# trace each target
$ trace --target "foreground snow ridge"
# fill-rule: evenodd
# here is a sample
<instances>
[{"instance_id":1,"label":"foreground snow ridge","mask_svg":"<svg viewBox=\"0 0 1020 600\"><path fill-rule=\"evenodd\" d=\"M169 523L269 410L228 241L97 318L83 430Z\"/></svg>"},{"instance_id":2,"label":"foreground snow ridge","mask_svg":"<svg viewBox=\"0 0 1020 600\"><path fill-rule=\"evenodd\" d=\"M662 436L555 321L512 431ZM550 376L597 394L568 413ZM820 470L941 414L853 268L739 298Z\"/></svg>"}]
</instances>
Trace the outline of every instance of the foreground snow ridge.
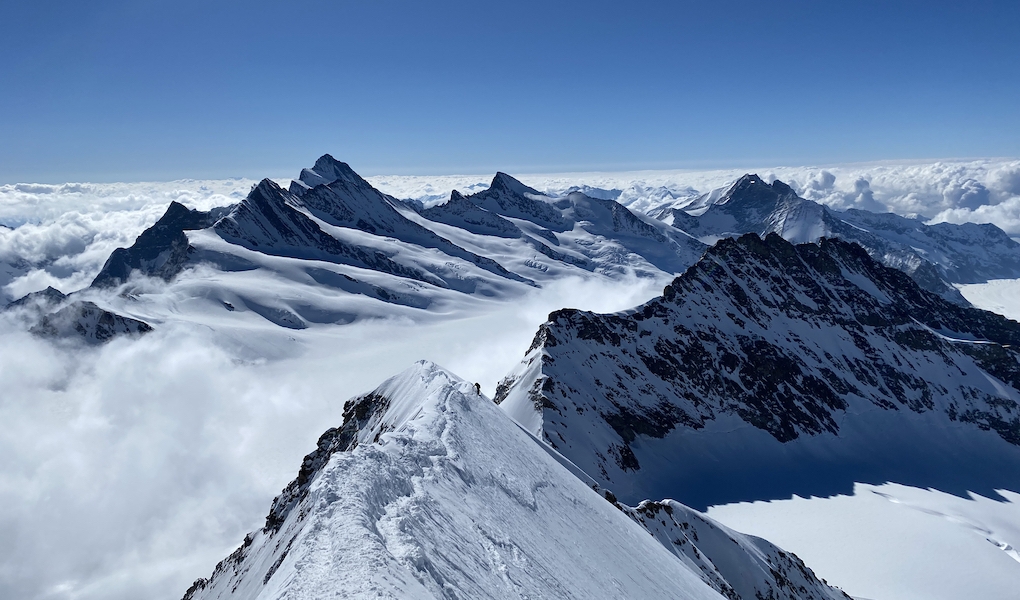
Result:
<instances>
[{"instance_id":1,"label":"foreground snow ridge","mask_svg":"<svg viewBox=\"0 0 1020 600\"><path fill-rule=\"evenodd\" d=\"M669 501L632 509L607 501L569 470L564 459L523 430L471 384L423 360L370 393L350 400L345 406L343 427L327 430L295 479L276 500L264 528L247 536L241 548L219 564L210 579L198 579L184 597L188 600L220 598L693 598L847 598L842 593L820 583L798 559L761 540L728 531L701 514ZM705 548L697 549L699 532L707 538ZM640 524L655 526L653 535Z\"/></svg>"}]
</instances>

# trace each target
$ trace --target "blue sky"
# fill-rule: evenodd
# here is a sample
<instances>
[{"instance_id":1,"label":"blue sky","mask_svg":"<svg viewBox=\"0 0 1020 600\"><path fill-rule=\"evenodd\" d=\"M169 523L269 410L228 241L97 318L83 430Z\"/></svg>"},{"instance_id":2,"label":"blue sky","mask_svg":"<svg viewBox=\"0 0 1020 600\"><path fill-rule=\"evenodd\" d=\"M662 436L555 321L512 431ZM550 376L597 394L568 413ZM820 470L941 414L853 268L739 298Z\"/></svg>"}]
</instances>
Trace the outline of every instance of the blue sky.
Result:
<instances>
[{"instance_id":1,"label":"blue sky","mask_svg":"<svg viewBox=\"0 0 1020 600\"><path fill-rule=\"evenodd\" d=\"M218 1L164 0L3 2L0 12L0 182L286 176L328 151L365 174L413 174L726 167L907 159L1020 155L1020 3L1016 2L586 2Z\"/></svg>"}]
</instances>

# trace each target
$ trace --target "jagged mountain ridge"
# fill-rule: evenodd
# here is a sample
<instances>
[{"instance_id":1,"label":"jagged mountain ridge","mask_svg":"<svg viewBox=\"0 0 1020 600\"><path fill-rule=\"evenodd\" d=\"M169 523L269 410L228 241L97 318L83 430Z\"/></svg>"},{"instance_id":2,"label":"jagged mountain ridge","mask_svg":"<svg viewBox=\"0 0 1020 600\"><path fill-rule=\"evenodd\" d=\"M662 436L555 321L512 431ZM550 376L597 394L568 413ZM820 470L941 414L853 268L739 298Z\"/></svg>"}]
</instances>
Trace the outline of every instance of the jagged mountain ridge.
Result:
<instances>
[{"instance_id":1,"label":"jagged mountain ridge","mask_svg":"<svg viewBox=\"0 0 1020 600\"><path fill-rule=\"evenodd\" d=\"M838 211L798 196L794 190L779 180L767 183L756 175L749 174L740 178L722 194L707 195L698 202L682 208L670 207L652 211L655 216L709 243L719 238L750 233L777 233L792 243L814 242L823 237L836 237L858 243L880 262L908 273L924 288L960 304L966 303L951 283L981 283L991 279L1020 277L1020 246L995 225L941 223L932 225L890 213L880 214L857 209Z\"/></svg>"},{"instance_id":2,"label":"jagged mountain ridge","mask_svg":"<svg viewBox=\"0 0 1020 600\"><path fill-rule=\"evenodd\" d=\"M466 197L454 191L449 202L425 209L421 214L431 220L476 232L505 237L519 237L540 253L554 260L568 262L589 270L606 270L606 266L629 262L627 254L640 256L662 271L673 273L680 272L699 258L706 246L683 231L636 214L614 200L589 197L579 192L571 192L561 198L549 197L501 172L496 174L489 188ZM615 243L595 246L589 243L572 243L578 231Z\"/></svg>"},{"instance_id":3,"label":"jagged mountain ridge","mask_svg":"<svg viewBox=\"0 0 1020 600\"><path fill-rule=\"evenodd\" d=\"M720 240L701 260L666 288L663 296L628 312L604 315L574 310L555 311L540 329L523 363L499 385L496 398L508 413L606 486L632 500L669 495L684 499L664 461L680 452L751 452L741 440L750 440L782 455L784 443L801 450L812 445L803 438L820 438L819 444L842 444L840 436L856 436L863 420L891 421L881 413L919 416L963 436L989 429L1015 451L1020 441L1020 397L1020 325L998 315L955 305L919 288L906 274L873 261L861 247L836 239L795 246L773 233L763 239L752 234ZM710 432L733 431L726 443ZM691 469L703 467L691 455Z\"/></svg>"},{"instance_id":4,"label":"jagged mountain ridge","mask_svg":"<svg viewBox=\"0 0 1020 600\"><path fill-rule=\"evenodd\" d=\"M729 531L699 513L675 503L646 503L634 509L606 500L562 465L563 458L521 429L470 384L424 360L370 393L346 403L343 426L323 433L316 450L305 458L298 476L275 501L263 528L247 536L242 546L216 567L211 578L198 580L185 595L185 599L365 597L422 598L583 598L658 597L801 600L848 597L823 583L794 556L760 540ZM655 518L658 505L671 513L669 525Z\"/></svg>"},{"instance_id":5,"label":"jagged mountain ridge","mask_svg":"<svg viewBox=\"0 0 1020 600\"><path fill-rule=\"evenodd\" d=\"M116 250L93 282L93 289L118 289L117 309L140 313L156 323L168 316L155 295L131 292L139 286L129 283L132 272L169 282L171 290L186 271L187 296L204 299L201 315L226 309L241 318L253 313L280 327L299 330L314 324L347 323L357 319L393 315L395 310L448 312L451 305L462 305L461 295L503 299L519 297L535 287L570 275L585 277L667 277L683 270L699 257L705 245L660 221L634 215L621 205L576 194L560 199L541 196L506 174L497 173L490 189L466 198L454 192L449 203L425 209L379 192L346 164L324 154L286 190L267 178L255 186L241 203L208 212L193 211L175 203L155 225L142 233L130 248ZM267 279L264 286L252 287L252 276ZM171 318L182 315L179 302Z\"/></svg>"},{"instance_id":6,"label":"jagged mountain ridge","mask_svg":"<svg viewBox=\"0 0 1020 600\"><path fill-rule=\"evenodd\" d=\"M79 338L90 344L102 344L120 335L140 335L152 331L152 327L147 323L106 310L89 301L74 301L56 311L44 316L30 331L35 334L48 337L71 338Z\"/></svg>"},{"instance_id":7,"label":"jagged mountain ridge","mask_svg":"<svg viewBox=\"0 0 1020 600\"><path fill-rule=\"evenodd\" d=\"M530 282L519 275L509 272L493 260L468 251L402 215L396 208L400 202L378 191L345 164L337 161L327 154L318 159L313 170L302 170L303 179L291 185L291 189L297 191L301 206L305 208L313 215L334 226L351 228L382 236L387 236L426 248L436 249L448 255L468 261L499 276L525 282Z\"/></svg>"},{"instance_id":8,"label":"jagged mountain ridge","mask_svg":"<svg viewBox=\"0 0 1020 600\"><path fill-rule=\"evenodd\" d=\"M110 287L125 283L134 269L168 281L182 270L188 258L189 244L185 231L201 229L211 226L223 216L229 213L233 207L216 208L208 212L189 209L176 201L172 201L165 214L151 227L142 232L130 248L118 248L110 256L92 283L92 287Z\"/></svg>"}]
</instances>

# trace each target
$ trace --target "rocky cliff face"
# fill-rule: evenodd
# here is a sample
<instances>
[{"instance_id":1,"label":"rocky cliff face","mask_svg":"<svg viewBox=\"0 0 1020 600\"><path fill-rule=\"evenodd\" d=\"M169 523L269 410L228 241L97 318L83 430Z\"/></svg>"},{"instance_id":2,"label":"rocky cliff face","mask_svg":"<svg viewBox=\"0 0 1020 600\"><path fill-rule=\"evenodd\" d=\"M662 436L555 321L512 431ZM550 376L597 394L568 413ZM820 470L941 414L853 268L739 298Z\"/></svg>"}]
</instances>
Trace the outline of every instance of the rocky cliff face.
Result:
<instances>
[{"instance_id":1,"label":"rocky cliff face","mask_svg":"<svg viewBox=\"0 0 1020 600\"><path fill-rule=\"evenodd\" d=\"M152 327L145 322L118 314L104 309L89 301L75 301L62 308L45 316L31 329L32 333L48 337L79 338L90 344L102 344L120 335L139 335L152 331Z\"/></svg>"},{"instance_id":2,"label":"rocky cliff face","mask_svg":"<svg viewBox=\"0 0 1020 600\"><path fill-rule=\"evenodd\" d=\"M762 239L752 234L719 241L702 259L665 289L663 296L628 312L604 315L572 310L559 310L541 327L523 363L498 387L496 400L516 419L602 483L633 498L677 494L659 480L672 476L664 460L684 460L674 453L691 442L691 432L745 431L729 435L732 449L755 435L746 433L746 426L767 434L774 444L807 447L806 438L840 439L845 427L854 432L863 418L878 422L872 433L893 436L891 423L911 414L946 427L964 425L976 434L995 435L1013 447L1020 443L1020 324L989 313L956 305L922 289L903 272L881 265L858 246L836 239L795 246L773 233Z\"/></svg>"}]
</instances>

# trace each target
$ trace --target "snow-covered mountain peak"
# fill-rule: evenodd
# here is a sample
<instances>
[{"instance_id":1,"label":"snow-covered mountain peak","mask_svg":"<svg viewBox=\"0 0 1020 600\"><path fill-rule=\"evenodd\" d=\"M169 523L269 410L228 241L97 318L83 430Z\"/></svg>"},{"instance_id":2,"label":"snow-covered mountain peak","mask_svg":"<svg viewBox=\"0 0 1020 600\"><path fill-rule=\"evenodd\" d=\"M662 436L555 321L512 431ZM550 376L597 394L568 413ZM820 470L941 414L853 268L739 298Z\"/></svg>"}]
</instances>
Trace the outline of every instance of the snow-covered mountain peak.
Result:
<instances>
[{"instance_id":1,"label":"snow-covered mountain peak","mask_svg":"<svg viewBox=\"0 0 1020 600\"><path fill-rule=\"evenodd\" d=\"M675 503L661 504L669 520L646 504L632 510L593 490L560 455L524 431L470 384L429 361L422 361L372 391L345 403L343 426L327 431L304 461L298 476L275 501L265 527L248 535L240 548L218 564L211 578L195 581L185 600L348 597L355 598L681 598L703 600L774 598L786 600L846 599L817 579L796 557L762 541L727 530L704 515Z\"/></svg>"},{"instance_id":2,"label":"snow-covered mountain peak","mask_svg":"<svg viewBox=\"0 0 1020 600\"><path fill-rule=\"evenodd\" d=\"M769 184L756 174L745 174L734 183L715 204L722 205L727 205L730 210L739 205L747 207L772 208L777 203L786 198L797 198L796 192L789 186L778 179Z\"/></svg>"},{"instance_id":3,"label":"snow-covered mountain peak","mask_svg":"<svg viewBox=\"0 0 1020 600\"><path fill-rule=\"evenodd\" d=\"M864 455L902 443L877 433L926 424L928 432L911 441L916 446L938 444L936 431L951 430L950 436L976 436L978 445L997 444L1016 455L1020 439L1020 353L1020 324L994 314L955 305L921 289L906 273L878 264L861 247L835 238L794 246L775 233L762 238L752 234L719 241L703 258L666 288L663 297L626 312L604 315L574 310L555 311L541 328L524 362L499 386L496 398L508 413L599 481L630 500L673 495L687 502L699 502L691 473L707 467L694 460L694 454L735 453L744 443L784 457L784 443L806 448L855 443L835 441L859 433L867 421L874 437ZM691 467L666 468L664 460L690 452ZM867 468L894 470L889 459ZM723 440L710 433L734 432Z\"/></svg>"},{"instance_id":4,"label":"snow-covered mountain peak","mask_svg":"<svg viewBox=\"0 0 1020 600\"><path fill-rule=\"evenodd\" d=\"M508 174L501 172L497 172L494 177L490 185L490 189L496 191L505 191L522 196L527 195L543 196L545 195L521 182Z\"/></svg>"},{"instance_id":5,"label":"snow-covered mountain peak","mask_svg":"<svg viewBox=\"0 0 1020 600\"><path fill-rule=\"evenodd\" d=\"M253 202L278 202L285 201L285 194L288 193L274 181L268 178L264 178L256 185L248 195L247 199Z\"/></svg>"},{"instance_id":6,"label":"snow-covered mountain peak","mask_svg":"<svg viewBox=\"0 0 1020 600\"><path fill-rule=\"evenodd\" d=\"M305 190L313 188L319 185L328 185L341 179L349 184L360 186L369 184L346 163L337 160L329 154L323 154L314 164L313 168L306 168L301 171L299 178L292 183L291 192L295 192L295 187L299 190Z\"/></svg>"}]
</instances>

